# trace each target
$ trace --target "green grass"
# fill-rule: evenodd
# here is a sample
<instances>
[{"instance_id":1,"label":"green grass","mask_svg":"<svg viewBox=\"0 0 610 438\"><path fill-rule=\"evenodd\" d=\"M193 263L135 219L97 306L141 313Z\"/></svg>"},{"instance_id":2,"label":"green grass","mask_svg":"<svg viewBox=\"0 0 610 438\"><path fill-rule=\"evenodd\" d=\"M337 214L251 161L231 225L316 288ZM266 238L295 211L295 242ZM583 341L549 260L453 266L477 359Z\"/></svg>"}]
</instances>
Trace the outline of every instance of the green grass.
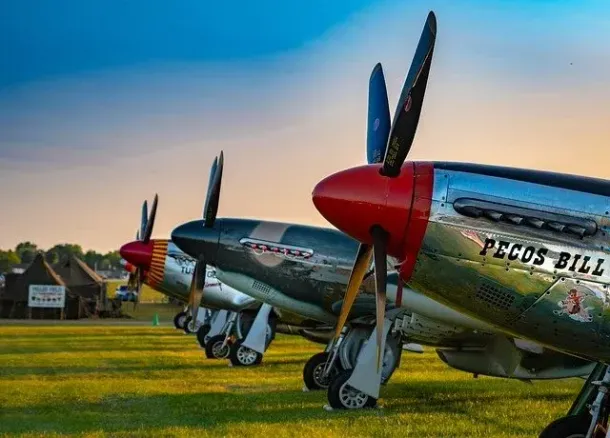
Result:
<instances>
[{"instance_id":1,"label":"green grass","mask_svg":"<svg viewBox=\"0 0 610 438\"><path fill-rule=\"evenodd\" d=\"M175 314L182 310L183 306L179 305L169 304L167 296L155 290L144 284L141 289L141 294L140 301L134 310L133 302L122 302L122 313L136 320L143 321L151 321L156 312L162 321L173 321ZM107 281L107 290L108 298L113 299L117 286L127 283L125 281L115 280Z\"/></svg>"},{"instance_id":2,"label":"green grass","mask_svg":"<svg viewBox=\"0 0 610 438\"><path fill-rule=\"evenodd\" d=\"M381 410L330 412L322 410L327 398L323 392L302 393L302 368L305 361L322 348L297 337L278 336L259 368L229 368L226 361L205 359L194 338L167 327L123 326L97 326L89 324L77 326L0 326L0 436L168 437L244 436L289 437L351 437L374 436L419 437L535 437L548 422L566 412L583 382L579 379L526 384L516 381L482 377L474 379L468 374L450 369L429 349L422 355L404 352L401 367L382 391Z\"/></svg>"},{"instance_id":3,"label":"green grass","mask_svg":"<svg viewBox=\"0 0 610 438\"><path fill-rule=\"evenodd\" d=\"M140 301L148 303L149 302L160 303L167 302L167 296L153 289L147 285L143 283L141 290ZM127 284L127 280L110 280L106 282L107 284L107 289L108 299L113 299L117 286Z\"/></svg>"},{"instance_id":4,"label":"green grass","mask_svg":"<svg viewBox=\"0 0 610 438\"><path fill-rule=\"evenodd\" d=\"M138 321L152 321L154 315L157 314L161 322L171 322L173 325L173 319L177 313L183 310L183 306L179 305L159 303L138 303L134 310L133 302L123 302L121 308L122 313Z\"/></svg>"}]
</instances>

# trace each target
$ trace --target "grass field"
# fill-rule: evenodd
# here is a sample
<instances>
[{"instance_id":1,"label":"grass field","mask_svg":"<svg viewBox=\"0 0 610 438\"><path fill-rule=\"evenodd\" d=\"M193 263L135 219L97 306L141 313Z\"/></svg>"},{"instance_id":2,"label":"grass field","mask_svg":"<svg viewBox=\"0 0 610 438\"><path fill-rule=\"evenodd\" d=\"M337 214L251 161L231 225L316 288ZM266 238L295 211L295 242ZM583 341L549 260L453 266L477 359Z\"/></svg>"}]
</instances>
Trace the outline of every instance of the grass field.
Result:
<instances>
[{"instance_id":1,"label":"grass field","mask_svg":"<svg viewBox=\"0 0 610 438\"><path fill-rule=\"evenodd\" d=\"M259 368L231 368L223 361L205 359L194 338L167 327L126 326L100 326L83 324L68 326L0 326L0 436L176 437L236 436L297 437L352 437L375 436L418 437L535 437L546 424L566 412L583 382L579 379L525 384L520 382L484 377L474 379L468 374L450 369L429 349L423 354L404 353L401 367L382 391L381 410L324 412L325 394L318 392L302 393L302 367L309 356L321 350L320 346L295 337L279 335Z\"/></svg>"},{"instance_id":2,"label":"grass field","mask_svg":"<svg viewBox=\"0 0 610 438\"><path fill-rule=\"evenodd\" d=\"M139 304L134 308L133 303L129 302L123 302L121 309L122 313L136 320L143 321L147 320L151 321L154 315L157 314L161 320L168 321L172 321L177 312L182 311L182 306L172 305L167 303L167 296L155 290L144 284L141 289L141 295ZM127 281L113 280L107 282L107 293L109 298L113 298L118 285L126 284Z\"/></svg>"},{"instance_id":3,"label":"grass field","mask_svg":"<svg viewBox=\"0 0 610 438\"><path fill-rule=\"evenodd\" d=\"M141 290L140 302L148 302L161 303L167 301L167 297L163 294L151 288L147 285L143 283ZM108 298L113 298L115 293L116 288L120 285L127 284L127 280L122 281L120 280L110 280L106 282L107 284L107 290Z\"/></svg>"}]
</instances>

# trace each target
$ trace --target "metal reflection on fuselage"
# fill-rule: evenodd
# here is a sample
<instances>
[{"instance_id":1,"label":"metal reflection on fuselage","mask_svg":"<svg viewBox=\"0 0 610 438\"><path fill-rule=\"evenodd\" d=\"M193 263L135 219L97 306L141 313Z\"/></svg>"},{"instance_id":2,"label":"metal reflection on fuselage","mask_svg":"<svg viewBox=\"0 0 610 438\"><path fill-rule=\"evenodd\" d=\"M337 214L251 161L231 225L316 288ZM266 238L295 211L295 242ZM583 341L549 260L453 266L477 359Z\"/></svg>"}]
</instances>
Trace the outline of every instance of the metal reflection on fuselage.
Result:
<instances>
[{"instance_id":1,"label":"metal reflection on fuselage","mask_svg":"<svg viewBox=\"0 0 610 438\"><path fill-rule=\"evenodd\" d=\"M609 201L605 196L571 191L562 188L467 172L436 170L431 215L424 240L410 284L415 288L469 314L480 317L511 333L528 337L585 357L593 356L610 359L610 315L607 285L610 280L610 257L607 251L606 228L608 224ZM505 213L501 218L497 211L475 211L469 215L459 213L453 205L456 200L465 198L485 201L477 205L502 205ZM597 230L581 237L567 231L582 231L578 224L592 222L597 225ZM518 216L526 209L530 216L538 210L540 218L561 217L565 224ZM570 226L569 217L575 218ZM514 215L509 211L514 206Z\"/></svg>"},{"instance_id":2,"label":"metal reflection on fuselage","mask_svg":"<svg viewBox=\"0 0 610 438\"><path fill-rule=\"evenodd\" d=\"M253 279L295 300L316 306L325 312L330 312L333 303L343 297L358 245L356 241L342 233L331 229L303 225L233 218L219 218L216 222L221 228L216 264L223 272ZM368 284L364 287L372 293L372 286Z\"/></svg>"},{"instance_id":3,"label":"metal reflection on fuselage","mask_svg":"<svg viewBox=\"0 0 610 438\"><path fill-rule=\"evenodd\" d=\"M184 301L188 300L190 285L195 264L195 259L181 251L173 242L169 242L165 262L163 281L156 287L168 295L180 297ZM206 278L204 286L204 291L201 304L205 307L223 309L235 311L239 311L256 305L256 300L253 298L236 290L230 286L221 284L217 279L215 269L207 265L206 270Z\"/></svg>"}]
</instances>

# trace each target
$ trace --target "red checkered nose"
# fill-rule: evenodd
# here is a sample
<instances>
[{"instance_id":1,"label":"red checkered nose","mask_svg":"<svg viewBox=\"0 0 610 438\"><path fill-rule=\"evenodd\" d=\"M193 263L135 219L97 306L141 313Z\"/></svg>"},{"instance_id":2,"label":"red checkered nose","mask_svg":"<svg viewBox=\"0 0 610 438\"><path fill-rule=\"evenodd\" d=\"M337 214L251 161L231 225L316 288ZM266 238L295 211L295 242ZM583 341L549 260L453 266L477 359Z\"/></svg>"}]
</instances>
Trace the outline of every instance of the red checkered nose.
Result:
<instances>
[{"instance_id":1,"label":"red checkered nose","mask_svg":"<svg viewBox=\"0 0 610 438\"><path fill-rule=\"evenodd\" d=\"M151 264L153 251L153 242L151 239L148 243L144 243L141 241L134 241L126 244L121 247L119 252L120 252L121 257L134 266L148 270Z\"/></svg>"}]
</instances>

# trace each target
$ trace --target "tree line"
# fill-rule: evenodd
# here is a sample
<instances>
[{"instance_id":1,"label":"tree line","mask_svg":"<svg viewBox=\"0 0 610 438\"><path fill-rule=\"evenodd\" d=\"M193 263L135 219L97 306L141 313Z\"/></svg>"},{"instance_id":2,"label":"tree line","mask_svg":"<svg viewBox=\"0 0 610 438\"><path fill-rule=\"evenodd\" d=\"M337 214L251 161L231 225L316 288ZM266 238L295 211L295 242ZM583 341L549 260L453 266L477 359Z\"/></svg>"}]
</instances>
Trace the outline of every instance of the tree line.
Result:
<instances>
[{"instance_id":1,"label":"tree line","mask_svg":"<svg viewBox=\"0 0 610 438\"><path fill-rule=\"evenodd\" d=\"M15 266L21 264L27 264L31 263L39 252L43 252L46 261L51 264L54 264L68 260L71 256L75 256L81 259L92 269L102 270L121 269L120 262L121 258L118 251L114 251L103 254L90 250L84 252L81 246L76 244L58 244L47 250L42 250L34 243L27 241L18 244L14 249L4 250L0 250L0 273L8 272Z\"/></svg>"}]
</instances>

